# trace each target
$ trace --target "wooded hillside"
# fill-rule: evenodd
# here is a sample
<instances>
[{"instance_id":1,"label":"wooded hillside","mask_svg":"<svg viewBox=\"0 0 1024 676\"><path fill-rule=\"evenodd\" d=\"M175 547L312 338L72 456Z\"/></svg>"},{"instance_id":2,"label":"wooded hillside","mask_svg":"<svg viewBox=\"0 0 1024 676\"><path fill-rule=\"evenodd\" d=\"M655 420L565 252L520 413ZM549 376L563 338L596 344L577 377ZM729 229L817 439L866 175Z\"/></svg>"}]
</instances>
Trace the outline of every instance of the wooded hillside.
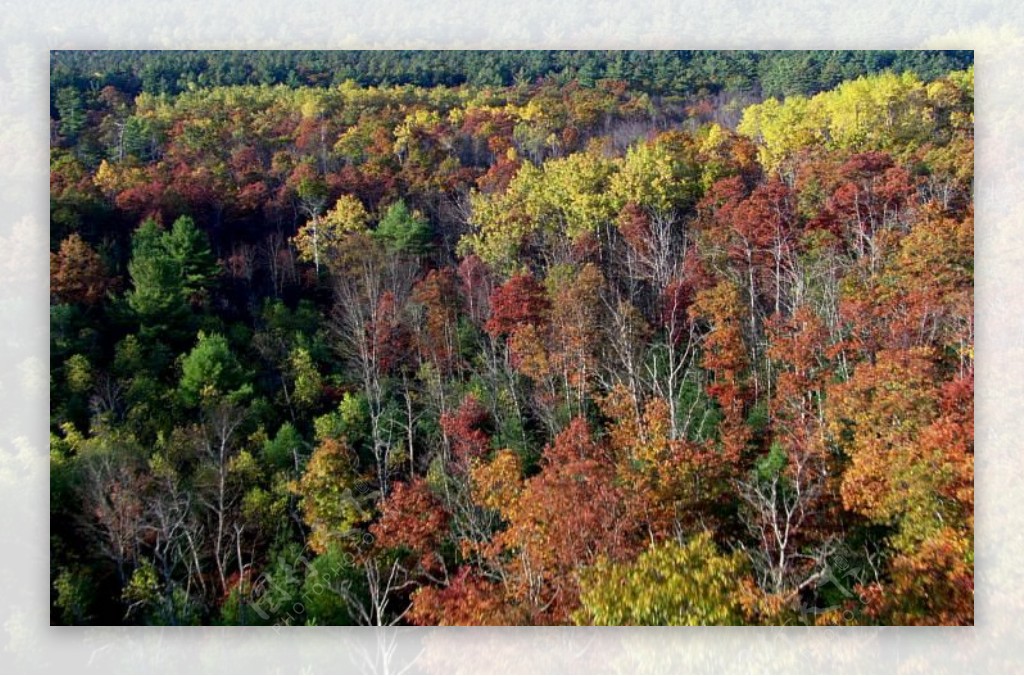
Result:
<instances>
[{"instance_id":1,"label":"wooded hillside","mask_svg":"<svg viewBox=\"0 0 1024 676\"><path fill-rule=\"evenodd\" d=\"M973 66L970 52L91 52L59 52L51 62L51 622L66 624L973 624Z\"/></svg>"}]
</instances>

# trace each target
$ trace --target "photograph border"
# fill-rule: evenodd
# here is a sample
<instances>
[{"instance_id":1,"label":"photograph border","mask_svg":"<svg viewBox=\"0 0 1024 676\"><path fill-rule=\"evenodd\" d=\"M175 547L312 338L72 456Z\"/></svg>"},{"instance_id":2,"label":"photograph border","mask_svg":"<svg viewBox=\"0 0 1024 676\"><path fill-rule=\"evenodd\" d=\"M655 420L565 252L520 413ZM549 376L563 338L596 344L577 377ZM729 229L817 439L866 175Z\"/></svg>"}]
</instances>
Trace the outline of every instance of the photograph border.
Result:
<instances>
[{"instance_id":1,"label":"photograph border","mask_svg":"<svg viewBox=\"0 0 1024 676\"><path fill-rule=\"evenodd\" d=\"M174 0L157 5L64 0L45 4L7 3L0 27L0 157L0 307L4 309L0 377L0 575L0 669L35 673L180 672L639 673L684 672L1012 672L1024 670L1021 642L1015 640L1024 595L1016 576L1024 547L1024 519L1013 499L1024 473L1019 446L1024 373L1024 284L1018 191L1022 181L1022 118L1016 108L1021 70L1022 8L1009 4L864 2L854 8L849 3L755 2L584 1L499 3L394 1L377 7L365 2L214 4ZM48 454L48 189L48 121L43 112L47 94L50 49L206 49L477 49L713 49L974 49L976 62L976 259L975 296L976 330L976 627L921 628L838 627L576 628L265 628L49 627Z\"/></svg>"}]
</instances>

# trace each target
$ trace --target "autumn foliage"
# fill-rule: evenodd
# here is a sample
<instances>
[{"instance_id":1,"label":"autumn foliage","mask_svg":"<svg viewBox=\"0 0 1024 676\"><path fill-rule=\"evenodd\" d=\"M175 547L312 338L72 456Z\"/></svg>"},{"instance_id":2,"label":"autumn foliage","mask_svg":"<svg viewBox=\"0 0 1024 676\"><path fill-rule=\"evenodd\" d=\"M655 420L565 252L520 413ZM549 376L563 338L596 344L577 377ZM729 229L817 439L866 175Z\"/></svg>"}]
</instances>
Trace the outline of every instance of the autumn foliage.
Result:
<instances>
[{"instance_id":1,"label":"autumn foliage","mask_svg":"<svg viewBox=\"0 0 1024 676\"><path fill-rule=\"evenodd\" d=\"M575 72L510 85L362 86L351 80L315 86L199 86L165 95L61 87L51 163L51 442L53 617L61 622L467 624L971 624L974 620L973 69L923 81L913 73L880 73L801 96L734 99L727 90L662 99L621 80Z\"/></svg>"}]
</instances>

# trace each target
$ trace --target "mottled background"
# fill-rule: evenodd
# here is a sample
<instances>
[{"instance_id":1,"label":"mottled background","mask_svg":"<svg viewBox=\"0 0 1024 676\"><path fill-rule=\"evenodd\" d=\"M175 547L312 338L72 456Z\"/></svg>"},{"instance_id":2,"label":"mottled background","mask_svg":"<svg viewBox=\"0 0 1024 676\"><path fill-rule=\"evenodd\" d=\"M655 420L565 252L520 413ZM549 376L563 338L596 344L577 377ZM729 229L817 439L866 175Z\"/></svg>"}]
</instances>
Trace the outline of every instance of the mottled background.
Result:
<instances>
[{"instance_id":1,"label":"mottled background","mask_svg":"<svg viewBox=\"0 0 1024 676\"><path fill-rule=\"evenodd\" d=\"M1020 98L1024 4L992 1L871 0L866 2L605 0L428 2L424 0L248 2L169 0L158 2L67 0L32 3L0 0L0 459L0 669L7 671L159 672L558 672L725 672L1024 672L1022 565L1024 561L1024 513L1020 501L1024 455L1018 450L1024 411L1024 231L1021 227L1024 118L1015 108ZM869 628L788 628L610 629L586 628L451 629L241 628L49 628L48 623L48 212L48 50L86 48L461 48L715 48L974 49L976 53L976 276L977 354L976 627L923 629Z\"/></svg>"}]
</instances>

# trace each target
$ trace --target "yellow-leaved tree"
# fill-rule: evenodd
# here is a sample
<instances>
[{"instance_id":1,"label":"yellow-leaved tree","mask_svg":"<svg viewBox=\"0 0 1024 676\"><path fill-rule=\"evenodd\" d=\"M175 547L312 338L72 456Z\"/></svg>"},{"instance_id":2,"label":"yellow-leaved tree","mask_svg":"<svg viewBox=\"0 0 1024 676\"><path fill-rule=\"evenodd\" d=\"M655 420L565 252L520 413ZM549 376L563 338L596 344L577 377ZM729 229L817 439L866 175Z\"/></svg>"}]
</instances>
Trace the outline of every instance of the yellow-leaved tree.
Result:
<instances>
[{"instance_id":1,"label":"yellow-leaved tree","mask_svg":"<svg viewBox=\"0 0 1024 676\"><path fill-rule=\"evenodd\" d=\"M359 199L351 195L342 195L336 202L333 208L322 216L314 213L309 221L298 229L294 242L301 260L316 262L318 268L321 260L325 261L329 268L333 259L337 258L346 237L353 234L368 233L369 214Z\"/></svg>"},{"instance_id":2,"label":"yellow-leaved tree","mask_svg":"<svg viewBox=\"0 0 1024 676\"><path fill-rule=\"evenodd\" d=\"M744 569L744 560L741 553L726 555L720 553L708 532L702 532L685 544L669 541L652 546L630 563L614 564L604 558L581 575L581 607L572 618L580 625L627 625L650 626L685 625L732 625L741 623L740 582Z\"/></svg>"}]
</instances>

